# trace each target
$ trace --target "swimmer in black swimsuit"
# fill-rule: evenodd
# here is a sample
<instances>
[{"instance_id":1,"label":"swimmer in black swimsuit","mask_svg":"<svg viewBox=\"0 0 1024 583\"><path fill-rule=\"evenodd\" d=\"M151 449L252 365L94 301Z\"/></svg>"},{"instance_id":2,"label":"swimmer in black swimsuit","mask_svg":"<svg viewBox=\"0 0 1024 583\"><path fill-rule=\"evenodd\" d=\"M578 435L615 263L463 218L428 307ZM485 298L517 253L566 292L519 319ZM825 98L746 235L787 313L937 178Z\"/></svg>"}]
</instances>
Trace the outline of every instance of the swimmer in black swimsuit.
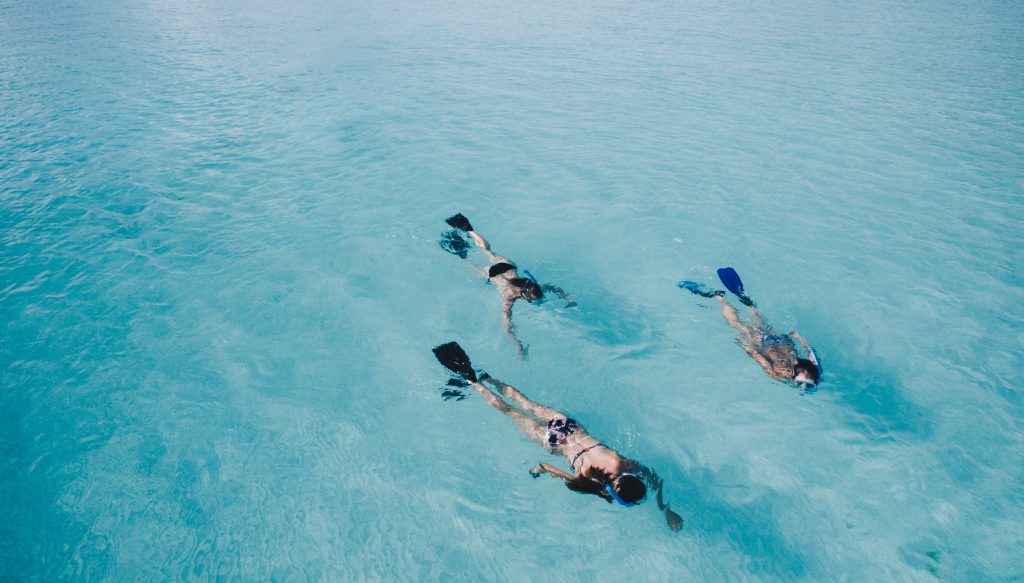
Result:
<instances>
[{"instance_id":1,"label":"swimmer in black swimsuit","mask_svg":"<svg viewBox=\"0 0 1024 583\"><path fill-rule=\"evenodd\" d=\"M646 497L648 485L656 491L656 501L670 528L675 532L682 528L683 519L663 501L663 481L654 471L626 457L595 439L576 421L563 413L530 400L517 389L484 373L479 375L473 370L468 357L457 343L452 342L435 348L434 352L440 362L467 381L492 406L512 418L522 431L550 452L564 456L570 463L571 471L567 472L546 463L540 463L529 471L534 478L546 473L563 480L568 488L574 491L597 496L607 501L630 507L640 504ZM492 385L493 389L486 387L484 382Z\"/></svg>"},{"instance_id":2,"label":"swimmer in black swimsuit","mask_svg":"<svg viewBox=\"0 0 1024 583\"><path fill-rule=\"evenodd\" d=\"M724 282L747 308L750 315L750 323L741 321L737 310L725 300L725 291L712 289L700 283L689 281L680 282L678 286L700 296L716 299L720 303L723 317L734 328L739 331L739 345L774 379L791 382L804 391L814 391L819 381L821 369L817 353L795 330L785 335L775 333L771 326L765 322L753 301L745 294L738 276L732 268L724 268L718 271ZM803 351L807 352L807 358L800 358ZM800 342L802 349L798 349L796 342Z\"/></svg>"},{"instance_id":3,"label":"swimmer in black swimsuit","mask_svg":"<svg viewBox=\"0 0 1024 583\"><path fill-rule=\"evenodd\" d=\"M534 303L543 300L545 292L552 292L567 302L566 307L572 307L577 305L568 294L559 287L547 284L541 285L525 270L527 277L520 277L517 267L508 259L493 252L488 242L474 230L468 219L460 213L445 220L449 225L467 233L479 248L487 254L490 264L486 270L487 280L495 285L503 300L503 323L506 334L515 345L520 358L526 358L526 346L516 337L512 320L512 307L517 300L523 299L530 303Z\"/></svg>"}]
</instances>

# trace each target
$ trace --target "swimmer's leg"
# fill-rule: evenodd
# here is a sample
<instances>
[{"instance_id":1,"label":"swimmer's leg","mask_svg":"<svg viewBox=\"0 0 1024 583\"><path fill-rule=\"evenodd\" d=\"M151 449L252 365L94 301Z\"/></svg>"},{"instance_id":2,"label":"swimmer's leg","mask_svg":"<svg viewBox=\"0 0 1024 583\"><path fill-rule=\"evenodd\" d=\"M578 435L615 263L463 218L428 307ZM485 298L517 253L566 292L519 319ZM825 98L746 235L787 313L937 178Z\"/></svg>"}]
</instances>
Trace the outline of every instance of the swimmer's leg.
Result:
<instances>
[{"instance_id":1,"label":"swimmer's leg","mask_svg":"<svg viewBox=\"0 0 1024 583\"><path fill-rule=\"evenodd\" d=\"M468 233L473 239L475 244L487 254L491 263L507 262L509 261L505 258L492 252L489 242L475 231L468 231Z\"/></svg>"},{"instance_id":2,"label":"swimmer's leg","mask_svg":"<svg viewBox=\"0 0 1024 583\"><path fill-rule=\"evenodd\" d=\"M546 445L546 426L535 420L523 412L513 408L493 392L485 387L481 382L471 382L472 385L490 405L509 416L526 435L532 440L542 445Z\"/></svg>"},{"instance_id":3,"label":"swimmer's leg","mask_svg":"<svg viewBox=\"0 0 1024 583\"><path fill-rule=\"evenodd\" d=\"M760 342L756 330L742 323L739 318L738 311L721 296L716 297L722 306L722 315L729 325L740 331L742 335L750 340L756 347Z\"/></svg>"},{"instance_id":4,"label":"swimmer's leg","mask_svg":"<svg viewBox=\"0 0 1024 583\"><path fill-rule=\"evenodd\" d=\"M764 321L762 316L756 307L752 306L748 306L748 311L751 317L751 327L757 330L764 331L766 334L770 332L769 328Z\"/></svg>"},{"instance_id":5,"label":"swimmer's leg","mask_svg":"<svg viewBox=\"0 0 1024 583\"><path fill-rule=\"evenodd\" d=\"M552 408L542 405L531 400L514 387L490 376L484 379L500 390L504 397L511 400L537 418L546 422L562 413Z\"/></svg>"}]
</instances>

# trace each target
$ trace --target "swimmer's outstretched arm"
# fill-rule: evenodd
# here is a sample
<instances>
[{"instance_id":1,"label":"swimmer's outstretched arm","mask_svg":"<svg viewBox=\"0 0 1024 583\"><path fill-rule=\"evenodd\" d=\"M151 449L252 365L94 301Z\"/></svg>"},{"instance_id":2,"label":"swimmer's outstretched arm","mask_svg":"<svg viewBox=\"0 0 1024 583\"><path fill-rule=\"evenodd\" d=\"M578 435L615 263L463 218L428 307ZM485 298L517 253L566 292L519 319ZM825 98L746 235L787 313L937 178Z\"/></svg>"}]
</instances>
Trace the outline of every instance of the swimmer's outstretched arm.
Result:
<instances>
[{"instance_id":1,"label":"swimmer's outstretched arm","mask_svg":"<svg viewBox=\"0 0 1024 583\"><path fill-rule=\"evenodd\" d=\"M512 306L515 300L506 300L503 307L503 321L505 332L509 338L516 346L519 357L525 359L526 355L526 349L520 340L516 337L512 320Z\"/></svg>"},{"instance_id":2,"label":"swimmer's outstretched arm","mask_svg":"<svg viewBox=\"0 0 1024 583\"><path fill-rule=\"evenodd\" d=\"M545 292L552 292L558 295L559 297L567 302L566 307L573 307L578 304L563 290L559 287L549 284L542 284L541 289Z\"/></svg>"},{"instance_id":3,"label":"swimmer's outstretched arm","mask_svg":"<svg viewBox=\"0 0 1024 583\"><path fill-rule=\"evenodd\" d=\"M796 331L790 331L788 335L795 340L801 343L805 351L810 351L811 347L807 341Z\"/></svg>"},{"instance_id":4,"label":"swimmer's outstretched arm","mask_svg":"<svg viewBox=\"0 0 1024 583\"><path fill-rule=\"evenodd\" d=\"M543 473L547 473L557 478L567 481L572 480L574 477L560 469L549 464L541 463L531 468L530 473L532 477L537 478Z\"/></svg>"},{"instance_id":5,"label":"swimmer's outstretched arm","mask_svg":"<svg viewBox=\"0 0 1024 583\"><path fill-rule=\"evenodd\" d=\"M769 375L775 378L774 369L769 361L753 347L745 343L740 342L740 345Z\"/></svg>"},{"instance_id":6,"label":"swimmer's outstretched arm","mask_svg":"<svg viewBox=\"0 0 1024 583\"><path fill-rule=\"evenodd\" d=\"M665 503L663 497L664 482L653 470L634 460L629 460L629 463L636 472L642 478L648 483L650 487L656 490L656 500L659 510L663 511L668 525L672 531L679 531L683 526L684 521L682 517L676 513L670 508L670 504Z\"/></svg>"}]
</instances>

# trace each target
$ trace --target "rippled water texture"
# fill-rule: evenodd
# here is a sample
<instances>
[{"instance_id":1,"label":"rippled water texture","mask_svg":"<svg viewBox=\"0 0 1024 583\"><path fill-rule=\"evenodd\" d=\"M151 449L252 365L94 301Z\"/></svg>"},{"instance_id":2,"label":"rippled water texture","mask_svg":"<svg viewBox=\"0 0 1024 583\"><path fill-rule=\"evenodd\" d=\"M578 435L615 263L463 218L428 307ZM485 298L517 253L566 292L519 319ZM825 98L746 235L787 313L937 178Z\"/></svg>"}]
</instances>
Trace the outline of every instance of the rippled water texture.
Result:
<instances>
[{"instance_id":1,"label":"rippled water texture","mask_svg":"<svg viewBox=\"0 0 1024 583\"><path fill-rule=\"evenodd\" d=\"M554 577L654 580L1018 580L1024 578L1024 440L1023 436L1024 6L1020 1L712 2L389 2L0 1L0 579L13 581L320 580L534 581ZM456 338L482 368L580 419L600 440L656 468L687 528L673 535L650 503L629 512L526 474L532 464L550 459L478 396L443 402L444 373L429 348ZM674 287L681 278L714 284L714 268L734 265L768 318L782 330L799 329L824 355L827 376L820 391L808 397L768 379L740 349L713 305ZM502 334L499 299L462 260L437 248L446 215L463 211L499 251L576 296L578 308L516 306L516 328L531 352L522 362Z\"/></svg>"}]
</instances>

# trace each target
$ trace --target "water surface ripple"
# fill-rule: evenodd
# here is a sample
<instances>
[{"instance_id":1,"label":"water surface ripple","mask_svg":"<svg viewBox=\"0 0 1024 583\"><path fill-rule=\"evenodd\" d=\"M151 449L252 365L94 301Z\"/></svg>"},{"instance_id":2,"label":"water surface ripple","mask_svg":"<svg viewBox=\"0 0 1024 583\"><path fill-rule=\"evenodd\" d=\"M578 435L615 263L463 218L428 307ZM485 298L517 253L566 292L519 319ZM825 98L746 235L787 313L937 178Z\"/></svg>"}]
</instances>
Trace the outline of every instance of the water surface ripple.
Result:
<instances>
[{"instance_id":1,"label":"water surface ripple","mask_svg":"<svg viewBox=\"0 0 1024 583\"><path fill-rule=\"evenodd\" d=\"M1024 4L1004 1L725 2L322 2L0 1L0 579L13 581L298 580L349 581L529 581L554 575L661 580L1016 580L1024 578L1024 441L1022 427L1024 264ZM547 457L476 396L444 403L438 389L447 380L428 348L454 338L465 344L478 364L544 402L569 411L608 444L657 468L688 526L673 536L649 505L627 513L526 473ZM821 350L828 370L821 391L805 398L766 378L738 347L716 311L674 287L681 278L711 282L720 265L734 265L767 315L782 330L797 328ZM497 294L436 244L446 215L463 211L499 251L575 294L578 309L516 307L516 323L531 356L521 362L502 335Z\"/></svg>"}]
</instances>

